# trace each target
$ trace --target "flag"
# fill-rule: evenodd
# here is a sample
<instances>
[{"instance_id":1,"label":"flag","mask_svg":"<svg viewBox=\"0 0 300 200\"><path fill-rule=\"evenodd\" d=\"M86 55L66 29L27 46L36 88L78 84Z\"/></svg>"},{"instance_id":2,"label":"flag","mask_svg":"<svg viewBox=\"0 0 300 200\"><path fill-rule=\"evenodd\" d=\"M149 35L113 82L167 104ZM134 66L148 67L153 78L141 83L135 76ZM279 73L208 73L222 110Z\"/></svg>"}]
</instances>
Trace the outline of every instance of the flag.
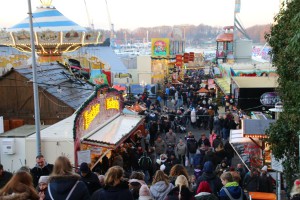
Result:
<instances>
[{"instance_id":1,"label":"flag","mask_svg":"<svg viewBox=\"0 0 300 200\"><path fill-rule=\"evenodd\" d=\"M241 4L241 0L235 0L235 13L240 13Z\"/></svg>"}]
</instances>

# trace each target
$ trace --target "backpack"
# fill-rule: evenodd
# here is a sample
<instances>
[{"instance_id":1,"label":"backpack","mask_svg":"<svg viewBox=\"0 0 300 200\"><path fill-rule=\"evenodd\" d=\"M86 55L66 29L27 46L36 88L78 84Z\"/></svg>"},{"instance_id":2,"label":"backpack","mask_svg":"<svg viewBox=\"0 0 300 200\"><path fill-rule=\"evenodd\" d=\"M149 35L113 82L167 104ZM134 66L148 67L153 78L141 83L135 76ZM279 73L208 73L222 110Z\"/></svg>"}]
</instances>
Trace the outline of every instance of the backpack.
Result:
<instances>
[{"instance_id":1,"label":"backpack","mask_svg":"<svg viewBox=\"0 0 300 200\"><path fill-rule=\"evenodd\" d=\"M188 149L190 153L196 153L198 146L197 141L195 139L192 139L188 140Z\"/></svg>"},{"instance_id":2,"label":"backpack","mask_svg":"<svg viewBox=\"0 0 300 200\"><path fill-rule=\"evenodd\" d=\"M139 160L138 163L141 168L141 169L146 170L147 170L151 169L152 165L152 161L150 157L148 156L143 155Z\"/></svg>"}]
</instances>

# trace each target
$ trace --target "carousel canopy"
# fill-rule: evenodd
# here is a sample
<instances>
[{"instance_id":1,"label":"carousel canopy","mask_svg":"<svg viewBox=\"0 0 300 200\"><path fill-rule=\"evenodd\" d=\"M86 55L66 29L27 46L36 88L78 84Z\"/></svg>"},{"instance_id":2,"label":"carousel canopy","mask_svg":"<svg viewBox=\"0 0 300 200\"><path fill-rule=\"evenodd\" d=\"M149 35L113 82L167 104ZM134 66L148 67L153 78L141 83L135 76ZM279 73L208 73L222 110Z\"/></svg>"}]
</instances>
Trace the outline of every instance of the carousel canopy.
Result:
<instances>
[{"instance_id":1,"label":"carousel canopy","mask_svg":"<svg viewBox=\"0 0 300 200\"><path fill-rule=\"evenodd\" d=\"M57 31L68 31L72 30L79 31L86 31L86 29L80 26L76 23L72 21L67 18L60 12L54 7L39 7L33 14L33 23L34 31L36 32L40 32L48 30ZM30 31L29 17L28 17L24 19L24 20L8 29L8 32L17 32L22 30L29 31Z\"/></svg>"},{"instance_id":2,"label":"carousel canopy","mask_svg":"<svg viewBox=\"0 0 300 200\"><path fill-rule=\"evenodd\" d=\"M67 18L54 7L50 6L52 1L47 2L41 1L44 5L40 7L32 14L33 19L34 35L34 40L35 44L36 52L39 56L59 56L67 52L71 52L76 50L83 46L91 44L98 44L102 43L101 33L97 31L88 31L84 28L72 21ZM5 30L0 30L0 45L10 46L15 48L22 52L31 52L30 31L29 16L22 21L14 26Z\"/></svg>"}]
</instances>

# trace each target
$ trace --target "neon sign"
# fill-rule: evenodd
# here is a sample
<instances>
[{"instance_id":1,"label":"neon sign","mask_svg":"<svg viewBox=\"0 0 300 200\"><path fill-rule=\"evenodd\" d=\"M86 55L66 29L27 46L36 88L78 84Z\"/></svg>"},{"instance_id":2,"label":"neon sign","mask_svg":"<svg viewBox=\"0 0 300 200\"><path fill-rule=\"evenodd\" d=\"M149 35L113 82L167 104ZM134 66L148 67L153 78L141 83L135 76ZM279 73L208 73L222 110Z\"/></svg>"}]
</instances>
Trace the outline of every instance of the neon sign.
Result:
<instances>
[{"instance_id":1,"label":"neon sign","mask_svg":"<svg viewBox=\"0 0 300 200\"><path fill-rule=\"evenodd\" d=\"M87 130L89 127L91 123L94 119L100 112L100 104L98 104L91 106L91 107L90 111L85 111L83 115L84 121L84 130Z\"/></svg>"},{"instance_id":2,"label":"neon sign","mask_svg":"<svg viewBox=\"0 0 300 200\"><path fill-rule=\"evenodd\" d=\"M119 110L119 103L118 99L114 99L113 97L109 97L111 98L107 98L106 101L106 110L113 109Z\"/></svg>"}]
</instances>

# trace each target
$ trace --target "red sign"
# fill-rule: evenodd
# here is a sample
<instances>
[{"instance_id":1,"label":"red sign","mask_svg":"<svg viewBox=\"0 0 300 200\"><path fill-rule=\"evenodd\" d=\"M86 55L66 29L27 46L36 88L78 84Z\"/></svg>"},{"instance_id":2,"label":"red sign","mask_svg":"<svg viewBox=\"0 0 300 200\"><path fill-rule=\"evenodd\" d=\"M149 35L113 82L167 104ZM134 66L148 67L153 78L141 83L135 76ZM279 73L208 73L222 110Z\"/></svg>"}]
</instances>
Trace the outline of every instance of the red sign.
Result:
<instances>
[{"instance_id":1,"label":"red sign","mask_svg":"<svg viewBox=\"0 0 300 200\"><path fill-rule=\"evenodd\" d=\"M184 53L184 63L188 63L189 59L189 53Z\"/></svg>"},{"instance_id":2,"label":"red sign","mask_svg":"<svg viewBox=\"0 0 300 200\"><path fill-rule=\"evenodd\" d=\"M189 61L194 61L194 56L195 58L194 52L190 52L189 55Z\"/></svg>"},{"instance_id":3,"label":"red sign","mask_svg":"<svg viewBox=\"0 0 300 200\"><path fill-rule=\"evenodd\" d=\"M183 66L182 65L182 55L176 55L176 61L175 65L179 67Z\"/></svg>"}]
</instances>

